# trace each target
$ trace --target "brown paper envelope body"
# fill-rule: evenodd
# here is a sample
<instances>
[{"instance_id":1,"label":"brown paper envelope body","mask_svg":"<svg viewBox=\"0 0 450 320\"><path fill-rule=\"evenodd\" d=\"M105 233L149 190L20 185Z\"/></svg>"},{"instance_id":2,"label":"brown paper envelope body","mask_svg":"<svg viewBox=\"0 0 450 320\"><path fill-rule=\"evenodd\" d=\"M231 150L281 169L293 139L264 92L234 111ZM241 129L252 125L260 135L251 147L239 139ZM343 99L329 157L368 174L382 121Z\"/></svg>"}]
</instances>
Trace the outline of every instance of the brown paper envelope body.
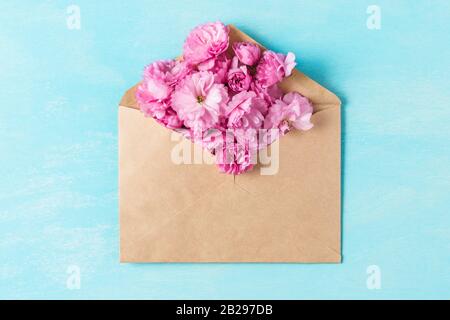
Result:
<instances>
[{"instance_id":1,"label":"brown paper envelope body","mask_svg":"<svg viewBox=\"0 0 450 320\"><path fill-rule=\"evenodd\" d=\"M176 142L171 140L172 132L148 118L139 111L134 96L135 87L129 90L122 99L119 109L119 158L120 252L121 262L286 262L309 263L337 263L341 262L340 165L340 100L333 94L296 70L280 85L284 91L298 91L314 103L313 129L307 132L293 131L280 139L279 171L274 175L261 175L259 169L237 176L221 174L214 165L198 164L176 164L170 159ZM254 41L235 27L231 26L230 41ZM191 145L195 150L201 147Z\"/></svg>"}]
</instances>

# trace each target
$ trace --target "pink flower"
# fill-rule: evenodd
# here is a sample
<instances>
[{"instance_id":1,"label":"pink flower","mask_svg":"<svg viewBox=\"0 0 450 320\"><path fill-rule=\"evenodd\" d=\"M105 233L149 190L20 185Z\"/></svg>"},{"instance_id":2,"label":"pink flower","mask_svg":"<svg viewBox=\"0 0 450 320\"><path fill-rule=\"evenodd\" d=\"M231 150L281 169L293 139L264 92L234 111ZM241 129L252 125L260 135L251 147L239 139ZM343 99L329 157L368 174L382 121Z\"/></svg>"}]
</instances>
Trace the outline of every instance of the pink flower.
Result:
<instances>
[{"instance_id":1,"label":"pink flower","mask_svg":"<svg viewBox=\"0 0 450 320\"><path fill-rule=\"evenodd\" d=\"M136 97L138 101L141 105L146 104L152 102L161 102L169 97L173 89L165 80L163 73L161 73L157 67L157 62L145 67L144 74L144 78L140 85L137 87Z\"/></svg>"},{"instance_id":2,"label":"pink flower","mask_svg":"<svg viewBox=\"0 0 450 320\"><path fill-rule=\"evenodd\" d=\"M228 72L228 84L229 88L235 92L239 92L248 90L252 82L252 78L249 73L246 66L242 66L238 67L238 58L234 56L231 68Z\"/></svg>"},{"instance_id":3,"label":"pink flower","mask_svg":"<svg viewBox=\"0 0 450 320\"><path fill-rule=\"evenodd\" d=\"M277 100L269 109L268 113L265 119L264 127L265 129L278 128L281 134L283 135L290 131L291 125L300 130L306 131L312 128L313 124L310 122L313 111L313 107L309 100L305 97L296 92L290 92L281 99Z\"/></svg>"},{"instance_id":4,"label":"pink flower","mask_svg":"<svg viewBox=\"0 0 450 320\"><path fill-rule=\"evenodd\" d=\"M251 85L251 90L255 92L259 97L263 99L269 104L273 104L276 100L281 98L283 94L281 90L276 84L266 88L262 88L258 82L253 82Z\"/></svg>"},{"instance_id":5,"label":"pink flower","mask_svg":"<svg viewBox=\"0 0 450 320\"><path fill-rule=\"evenodd\" d=\"M170 129L177 129L183 127L183 122L179 118L175 111L165 103L148 103L150 104L145 104L141 106L141 111L147 116L154 118L157 122L166 127Z\"/></svg>"},{"instance_id":6,"label":"pink flower","mask_svg":"<svg viewBox=\"0 0 450 320\"><path fill-rule=\"evenodd\" d=\"M257 67L256 78L262 88L266 88L271 86L281 81L284 77L288 77L291 73L296 64L295 61L295 55L291 52L286 55L282 54L278 54L269 50L264 52L260 61Z\"/></svg>"},{"instance_id":7,"label":"pink flower","mask_svg":"<svg viewBox=\"0 0 450 320\"><path fill-rule=\"evenodd\" d=\"M170 129L174 129L181 128L183 125L183 123L176 113L173 109L169 109L164 118L160 119L160 122L168 128Z\"/></svg>"},{"instance_id":8,"label":"pink flower","mask_svg":"<svg viewBox=\"0 0 450 320\"><path fill-rule=\"evenodd\" d=\"M238 175L251 170L256 162L256 157L255 153L253 153L246 147L238 143L231 143L224 145L222 150L216 154L216 162L218 167L221 172L229 174Z\"/></svg>"},{"instance_id":9,"label":"pink flower","mask_svg":"<svg viewBox=\"0 0 450 320\"><path fill-rule=\"evenodd\" d=\"M215 82L218 83L224 83L226 82L227 76L231 61L227 58L226 54L222 54L217 57L217 59L211 59L198 65L198 70L203 71L209 71L213 72L215 78Z\"/></svg>"},{"instance_id":10,"label":"pink flower","mask_svg":"<svg viewBox=\"0 0 450 320\"><path fill-rule=\"evenodd\" d=\"M183 80L186 76L192 72L192 68L184 61L175 60L171 60L166 71L165 78L166 76L166 83L167 83L173 87L174 87Z\"/></svg>"},{"instance_id":11,"label":"pink flower","mask_svg":"<svg viewBox=\"0 0 450 320\"><path fill-rule=\"evenodd\" d=\"M233 44L233 49L236 55L241 62L246 65L251 66L252 66L257 63L260 57L260 50L259 46L253 43L247 42L237 42Z\"/></svg>"},{"instance_id":12,"label":"pink flower","mask_svg":"<svg viewBox=\"0 0 450 320\"><path fill-rule=\"evenodd\" d=\"M195 142L200 143L202 146L213 154L217 154L218 151L222 149L225 141L225 130L221 128L213 128L203 132L201 139L197 139Z\"/></svg>"},{"instance_id":13,"label":"pink flower","mask_svg":"<svg viewBox=\"0 0 450 320\"><path fill-rule=\"evenodd\" d=\"M156 100L165 100L172 91L173 87L177 85L183 78L191 72L191 70L185 62L174 60L168 60L164 61L157 61L147 66L144 70L143 82L144 82L148 93Z\"/></svg>"},{"instance_id":14,"label":"pink flower","mask_svg":"<svg viewBox=\"0 0 450 320\"><path fill-rule=\"evenodd\" d=\"M219 116L224 109L228 100L228 93L224 85L215 83L213 73L208 71L200 71L188 76L176 89L172 97L172 107L177 113L180 119L183 120L185 125L195 131L202 131L211 128L219 122Z\"/></svg>"},{"instance_id":15,"label":"pink flower","mask_svg":"<svg viewBox=\"0 0 450 320\"><path fill-rule=\"evenodd\" d=\"M288 53L285 57L284 61L284 65L285 77L289 77L292 73L292 71L295 67L298 64L295 62L296 58L295 56L292 52L288 52Z\"/></svg>"},{"instance_id":16,"label":"pink flower","mask_svg":"<svg viewBox=\"0 0 450 320\"><path fill-rule=\"evenodd\" d=\"M184 58L188 63L196 65L211 59L214 59L222 53L226 51L229 45L229 28L220 22L216 22L214 23L208 23L197 27L193 30L191 32L187 38L184 45Z\"/></svg>"},{"instance_id":17,"label":"pink flower","mask_svg":"<svg viewBox=\"0 0 450 320\"><path fill-rule=\"evenodd\" d=\"M254 129L258 129L263 126L264 118L267 111L267 105L265 101L257 96L255 92L249 91L243 91L233 97L226 107L226 115L228 118L228 127L234 129L238 128L247 129L251 128Z\"/></svg>"},{"instance_id":18,"label":"pink flower","mask_svg":"<svg viewBox=\"0 0 450 320\"><path fill-rule=\"evenodd\" d=\"M173 60L169 60L167 61L157 61L147 66L144 70L143 80L137 90L136 96L139 103L144 104L152 102L161 102L169 98L169 97L172 92L175 85L191 71L185 63Z\"/></svg>"},{"instance_id":19,"label":"pink flower","mask_svg":"<svg viewBox=\"0 0 450 320\"><path fill-rule=\"evenodd\" d=\"M144 73L143 80L136 90L136 98L140 107L142 112L144 112L146 116L150 116L154 118L160 123L169 128L178 128L182 125L175 112L170 110L169 101L175 85L191 71L185 63L173 60L157 61L151 64L144 69Z\"/></svg>"},{"instance_id":20,"label":"pink flower","mask_svg":"<svg viewBox=\"0 0 450 320\"><path fill-rule=\"evenodd\" d=\"M228 119L227 128L229 128L231 132L239 143L246 146L251 150L258 150L258 129L263 127L265 116L267 112L267 103L262 99L257 96L255 92L251 92L244 91L234 96L227 106L226 111L226 115Z\"/></svg>"}]
</instances>

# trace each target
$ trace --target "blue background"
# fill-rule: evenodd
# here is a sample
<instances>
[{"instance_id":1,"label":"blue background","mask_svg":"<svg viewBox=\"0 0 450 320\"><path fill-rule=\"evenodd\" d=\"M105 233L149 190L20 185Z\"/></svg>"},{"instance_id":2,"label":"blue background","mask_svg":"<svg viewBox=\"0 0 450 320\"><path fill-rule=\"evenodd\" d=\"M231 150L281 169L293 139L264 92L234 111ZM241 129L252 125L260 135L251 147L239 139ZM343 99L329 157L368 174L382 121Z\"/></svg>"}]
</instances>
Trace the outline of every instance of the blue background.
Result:
<instances>
[{"instance_id":1,"label":"blue background","mask_svg":"<svg viewBox=\"0 0 450 320\"><path fill-rule=\"evenodd\" d=\"M266 299L329 298L450 298L450 90L450 1L419 1L383 0L263 1L73 1L55 1L0 1L0 298L138 298L262 298ZM144 65L154 60L178 55L188 31L199 23L217 20L234 24L270 48L281 52L292 51L297 54L301 70L339 95L343 101L343 248L344 262L340 265L163 264L147 265L120 264L118 255L117 162L117 104L123 92L138 81ZM367 6L377 4L382 11L382 30L369 30L366 26ZM68 30L66 7L72 3L81 7L81 30ZM381 270L381 290L369 290L366 285L367 267L376 264ZM70 265L80 266L81 290L69 290L66 285Z\"/></svg>"}]
</instances>

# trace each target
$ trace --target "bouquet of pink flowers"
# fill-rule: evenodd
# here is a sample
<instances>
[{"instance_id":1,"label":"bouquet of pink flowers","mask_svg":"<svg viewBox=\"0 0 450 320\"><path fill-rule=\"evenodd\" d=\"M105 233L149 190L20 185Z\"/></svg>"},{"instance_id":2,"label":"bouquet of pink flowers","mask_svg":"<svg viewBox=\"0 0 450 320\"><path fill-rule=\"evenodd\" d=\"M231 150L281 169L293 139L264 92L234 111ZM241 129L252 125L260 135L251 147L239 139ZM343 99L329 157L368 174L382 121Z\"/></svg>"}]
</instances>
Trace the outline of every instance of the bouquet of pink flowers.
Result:
<instances>
[{"instance_id":1,"label":"bouquet of pink flowers","mask_svg":"<svg viewBox=\"0 0 450 320\"><path fill-rule=\"evenodd\" d=\"M181 133L195 143L198 143L215 155L217 165L222 172L237 175L252 169L256 162L256 152L271 143L281 135L285 135L293 128L306 131L314 127L310 121L314 109L309 100L297 92L282 93L278 85L285 77L289 77L296 64L293 52L286 55L268 50L264 51L256 44L249 42L236 42L229 48L229 28L220 22L199 25L190 33L185 42L181 59L154 62L145 68L143 79L136 92L136 97L142 111L166 127Z\"/></svg>"}]
</instances>

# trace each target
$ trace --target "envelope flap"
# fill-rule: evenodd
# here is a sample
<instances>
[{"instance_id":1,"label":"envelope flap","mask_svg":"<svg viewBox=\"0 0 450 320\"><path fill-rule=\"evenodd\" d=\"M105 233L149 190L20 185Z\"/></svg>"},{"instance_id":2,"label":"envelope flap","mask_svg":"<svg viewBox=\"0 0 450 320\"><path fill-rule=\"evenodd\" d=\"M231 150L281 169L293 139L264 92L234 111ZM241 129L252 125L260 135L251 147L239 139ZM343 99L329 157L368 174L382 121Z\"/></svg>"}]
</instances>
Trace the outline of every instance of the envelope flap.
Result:
<instances>
[{"instance_id":1,"label":"envelope flap","mask_svg":"<svg viewBox=\"0 0 450 320\"><path fill-rule=\"evenodd\" d=\"M298 70L294 69L291 76L285 79L281 82L280 87L283 91L283 92L296 91L309 98L314 105L314 111L317 112L332 107L337 107L341 105L341 102L337 96L327 89L317 83ZM233 25L229 25L230 31L230 45L229 50L231 50L232 44L235 42L246 41L258 44L262 50L266 50L265 47L237 28ZM129 89L121 99L120 106L122 106L139 109L139 107L135 96L135 92L138 85L136 85Z\"/></svg>"},{"instance_id":2,"label":"envelope flap","mask_svg":"<svg viewBox=\"0 0 450 320\"><path fill-rule=\"evenodd\" d=\"M139 84L138 84L126 91L126 92L123 96L120 102L119 106L127 107L137 109L139 109L139 106L136 99L136 90Z\"/></svg>"},{"instance_id":3,"label":"envelope flap","mask_svg":"<svg viewBox=\"0 0 450 320\"><path fill-rule=\"evenodd\" d=\"M294 69L291 76L283 80L280 85L283 92L296 91L309 98L314 105L315 112L322 110L328 107L340 106L342 101L333 93L308 77L297 69ZM266 48L233 25L229 25L230 29L230 43L245 41L255 43L264 51Z\"/></svg>"}]
</instances>

